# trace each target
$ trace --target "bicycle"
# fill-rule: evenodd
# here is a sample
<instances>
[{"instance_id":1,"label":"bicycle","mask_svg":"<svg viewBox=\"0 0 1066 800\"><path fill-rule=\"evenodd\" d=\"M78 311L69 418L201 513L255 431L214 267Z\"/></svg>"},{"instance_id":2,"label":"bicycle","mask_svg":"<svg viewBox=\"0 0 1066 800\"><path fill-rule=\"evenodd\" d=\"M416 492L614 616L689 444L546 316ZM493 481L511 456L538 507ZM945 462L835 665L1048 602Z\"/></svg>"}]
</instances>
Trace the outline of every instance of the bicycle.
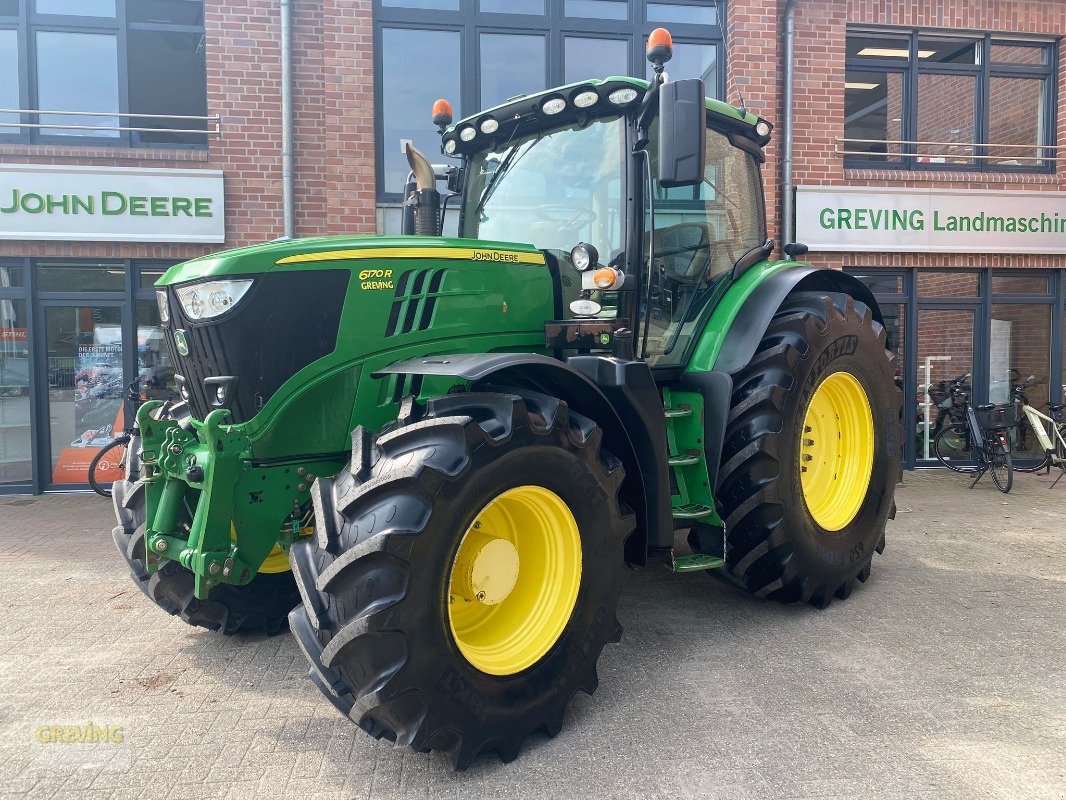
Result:
<instances>
[{"instance_id":1,"label":"bicycle","mask_svg":"<svg viewBox=\"0 0 1066 800\"><path fill-rule=\"evenodd\" d=\"M932 443L933 453L943 464L953 471L964 472L969 471L970 448L965 434L966 418L965 411L969 402L970 392L969 379L972 374L968 372L951 381L940 381L938 390L931 390L930 395L936 402L937 419L929 434ZM961 465L948 463L947 459L960 459L968 463ZM937 447L943 448L942 456L937 456Z\"/></svg>"},{"instance_id":2,"label":"bicycle","mask_svg":"<svg viewBox=\"0 0 1066 800\"><path fill-rule=\"evenodd\" d=\"M110 498L112 494L111 488L105 488L96 478L97 469L102 465L110 466L114 461L107 456L114 451L121 449L121 454L117 461L118 466L124 470L129 445L137 434L136 427L136 414L144 400L138 391L138 381L134 381L127 387L123 401L124 405L123 421L124 425L122 434L115 438L95 454L88 467L88 482L93 491L104 497Z\"/></svg>"},{"instance_id":3,"label":"bicycle","mask_svg":"<svg viewBox=\"0 0 1066 800\"><path fill-rule=\"evenodd\" d=\"M1063 471L1048 488L1053 488L1066 473L1066 422L1063 410L1066 404L1048 404L1049 415L1040 412L1030 405L1025 391L1036 379L1032 374L1026 380L1013 388L1013 400L1025 421L1019 421L1018 430L1019 445L1024 450L1026 446L1026 428L1031 428L1043 450L1044 458L1033 467L1017 468L1024 472L1034 473L1046 468L1049 475L1052 466L1057 466Z\"/></svg>"},{"instance_id":4,"label":"bicycle","mask_svg":"<svg viewBox=\"0 0 1066 800\"><path fill-rule=\"evenodd\" d=\"M997 408L994 404L985 404L975 407L968 403L969 396L959 388L952 393L958 405L965 403L963 420L953 417L952 423L941 431L934 441L934 452L939 462L953 471L976 476L970 486L971 490L986 473L990 473L997 488L1007 494L1013 486L1013 468L1008 435L1008 429L1018 424L1016 410L1012 407ZM969 456L972 465L958 463Z\"/></svg>"}]
</instances>

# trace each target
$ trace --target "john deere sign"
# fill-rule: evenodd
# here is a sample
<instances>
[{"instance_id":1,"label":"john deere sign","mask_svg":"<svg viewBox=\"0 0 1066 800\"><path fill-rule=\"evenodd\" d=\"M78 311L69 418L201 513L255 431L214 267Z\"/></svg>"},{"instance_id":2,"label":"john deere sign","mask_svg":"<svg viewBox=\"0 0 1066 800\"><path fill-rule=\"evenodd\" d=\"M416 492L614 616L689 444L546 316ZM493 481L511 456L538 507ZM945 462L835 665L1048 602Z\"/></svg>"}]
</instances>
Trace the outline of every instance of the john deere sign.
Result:
<instances>
[{"instance_id":1,"label":"john deere sign","mask_svg":"<svg viewBox=\"0 0 1066 800\"><path fill-rule=\"evenodd\" d=\"M898 189L855 187L798 187L796 201L796 239L817 251L965 252L993 253L1066 253L1066 192Z\"/></svg>"},{"instance_id":2,"label":"john deere sign","mask_svg":"<svg viewBox=\"0 0 1066 800\"><path fill-rule=\"evenodd\" d=\"M218 170L105 168L32 165L0 165L0 239L39 240L179 242L221 243L225 241L223 178Z\"/></svg>"}]
</instances>

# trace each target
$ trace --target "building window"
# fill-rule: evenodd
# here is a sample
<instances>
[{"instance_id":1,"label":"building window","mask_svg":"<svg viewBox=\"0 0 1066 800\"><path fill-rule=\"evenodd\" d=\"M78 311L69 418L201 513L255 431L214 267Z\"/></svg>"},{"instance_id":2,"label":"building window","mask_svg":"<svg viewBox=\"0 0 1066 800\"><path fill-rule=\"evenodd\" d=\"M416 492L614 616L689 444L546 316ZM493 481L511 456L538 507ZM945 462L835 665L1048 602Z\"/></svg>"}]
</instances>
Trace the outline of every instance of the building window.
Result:
<instances>
[{"instance_id":1,"label":"building window","mask_svg":"<svg viewBox=\"0 0 1066 800\"><path fill-rule=\"evenodd\" d=\"M580 80L618 75L645 75L644 40L653 29L666 24L674 35L675 53L668 70L672 78L703 77L709 96L720 97L724 94L724 0L676 0L662 3L649 0L431 0L374 0L377 91L377 195L385 210L385 230L398 230L403 186L409 169L401 146L408 139L434 162L441 162L440 141L429 119L432 102L440 96L451 101L456 118L505 102L510 97Z\"/></svg>"},{"instance_id":2,"label":"building window","mask_svg":"<svg viewBox=\"0 0 1066 800\"><path fill-rule=\"evenodd\" d=\"M1053 167L1055 125L1054 80L1055 44L1012 41L989 35L975 36L925 31L898 32L855 29L848 31L846 48L844 136L840 148L847 167L885 167L1011 171L1051 171Z\"/></svg>"},{"instance_id":3,"label":"building window","mask_svg":"<svg viewBox=\"0 0 1066 800\"><path fill-rule=\"evenodd\" d=\"M0 112L0 139L37 143L67 143L72 140L137 147L204 147L207 143L207 114L203 11L202 0L8 0L0 6L0 109L21 109L23 113Z\"/></svg>"}]
</instances>

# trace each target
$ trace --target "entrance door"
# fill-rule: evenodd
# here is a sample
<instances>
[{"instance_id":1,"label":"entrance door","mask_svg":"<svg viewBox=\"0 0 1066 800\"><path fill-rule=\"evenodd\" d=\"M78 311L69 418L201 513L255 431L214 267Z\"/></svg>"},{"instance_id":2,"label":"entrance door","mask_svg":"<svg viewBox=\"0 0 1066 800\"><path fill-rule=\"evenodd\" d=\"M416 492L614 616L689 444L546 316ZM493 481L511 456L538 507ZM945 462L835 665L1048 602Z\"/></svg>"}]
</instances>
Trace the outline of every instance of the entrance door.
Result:
<instances>
[{"instance_id":1,"label":"entrance door","mask_svg":"<svg viewBox=\"0 0 1066 800\"><path fill-rule=\"evenodd\" d=\"M49 458L41 460L49 470L43 483L55 488L86 484L89 461L122 429L122 400L127 379L124 370L122 324L122 306L120 302L95 301L91 304L49 302L43 308L44 346L39 367L48 387L42 419L48 421L39 441ZM102 480L115 479L118 470L115 475L100 475Z\"/></svg>"}]
</instances>

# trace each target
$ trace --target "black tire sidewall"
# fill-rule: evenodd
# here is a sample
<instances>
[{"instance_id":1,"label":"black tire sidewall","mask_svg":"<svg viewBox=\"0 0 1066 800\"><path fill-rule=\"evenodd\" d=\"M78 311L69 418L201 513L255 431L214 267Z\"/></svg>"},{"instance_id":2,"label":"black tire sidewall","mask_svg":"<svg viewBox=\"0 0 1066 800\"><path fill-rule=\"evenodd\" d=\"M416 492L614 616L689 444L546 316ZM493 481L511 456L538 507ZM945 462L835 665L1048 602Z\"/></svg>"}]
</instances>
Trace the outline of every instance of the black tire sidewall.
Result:
<instances>
[{"instance_id":1,"label":"black tire sidewall","mask_svg":"<svg viewBox=\"0 0 1066 800\"><path fill-rule=\"evenodd\" d=\"M404 556L410 566L408 597L380 622L383 629L404 629L410 644L406 671L436 696L432 705L445 706L441 718L467 720L465 725L511 726L525 714L536 719L538 710L561 714L561 706L588 678L596 657L613 632L617 599L625 570L623 550L624 538L607 520L621 518L605 471L564 445L557 429L555 447L547 442L525 444L517 434L488 460L485 452L471 454L474 463L462 480L445 483L434 501L433 515L420 535L410 538L410 550ZM503 492L522 485L539 485L555 493L567 504L579 527L582 552L581 583L573 611L561 636L542 659L524 671L508 676L493 676L479 671L465 659L453 638L448 621L448 584L452 565L462 537L482 509Z\"/></svg>"},{"instance_id":2,"label":"black tire sidewall","mask_svg":"<svg viewBox=\"0 0 1066 800\"><path fill-rule=\"evenodd\" d=\"M808 351L795 363L793 388L784 396L783 428L778 437L778 456L781 463L780 492L786 506L784 524L788 529L788 539L810 575L828 571L832 577L853 573L871 558L879 542L891 507L899 463L898 420L894 379L889 358L874 329L852 314L843 317L831 310L825 325L808 338ZM866 394L872 413L874 437L874 457L866 496L855 517L840 531L827 531L818 524L809 512L802 488L800 468L800 448L806 411L813 393L830 374L845 371L858 380Z\"/></svg>"}]
</instances>

